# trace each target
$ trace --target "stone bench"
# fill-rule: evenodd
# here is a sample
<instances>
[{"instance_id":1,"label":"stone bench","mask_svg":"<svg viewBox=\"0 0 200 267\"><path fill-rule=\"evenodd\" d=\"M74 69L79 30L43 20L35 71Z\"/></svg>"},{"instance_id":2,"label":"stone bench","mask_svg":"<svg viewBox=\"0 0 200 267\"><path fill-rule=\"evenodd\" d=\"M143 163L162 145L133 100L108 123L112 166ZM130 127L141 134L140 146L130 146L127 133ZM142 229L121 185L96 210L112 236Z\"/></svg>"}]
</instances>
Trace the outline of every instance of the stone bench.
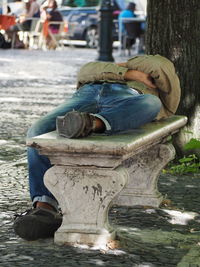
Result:
<instances>
[{"instance_id":1,"label":"stone bench","mask_svg":"<svg viewBox=\"0 0 200 267\"><path fill-rule=\"evenodd\" d=\"M165 120L148 124L127 134L123 134L110 136L100 135L93 135L86 138L78 139L67 139L59 136L55 131L27 140L27 145L35 148L39 150L40 154L48 156L54 166L47 171L44 178L45 185L54 194L60 205L63 215L63 222L61 226L55 234L55 242L61 244L69 244L82 243L90 245L96 245L105 244L110 240L115 238L115 233L108 221L108 211L112 204L126 206L142 205L159 206L163 198L157 189L157 181L160 173L167 163L175 157L175 151L173 145L168 141L170 136L177 132L182 127L186 124L187 118L183 116L173 116Z\"/></svg>"}]
</instances>

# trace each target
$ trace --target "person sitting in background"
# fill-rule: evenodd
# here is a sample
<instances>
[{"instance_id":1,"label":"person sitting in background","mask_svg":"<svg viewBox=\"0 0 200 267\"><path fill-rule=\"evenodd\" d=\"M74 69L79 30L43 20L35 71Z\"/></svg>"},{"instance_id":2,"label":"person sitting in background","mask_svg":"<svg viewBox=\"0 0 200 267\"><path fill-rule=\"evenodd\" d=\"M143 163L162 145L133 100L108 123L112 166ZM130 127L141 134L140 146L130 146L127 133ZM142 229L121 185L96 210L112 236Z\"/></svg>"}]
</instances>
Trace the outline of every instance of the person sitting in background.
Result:
<instances>
[{"instance_id":1,"label":"person sitting in background","mask_svg":"<svg viewBox=\"0 0 200 267\"><path fill-rule=\"evenodd\" d=\"M131 23L131 21L127 22L123 22L123 19L130 18L136 18L137 16L135 13L136 8L136 4L132 2L130 2L125 10L122 11L119 16L119 29L122 34L122 45L123 49L128 49L129 51L132 46L132 45L136 43L136 38L138 38L138 36L141 40L140 41L142 42L142 36L144 32L144 28L142 23L141 22L135 23ZM142 46L141 44L138 46Z\"/></svg>"},{"instance_id":2,"label":"person sitting in background","mask_svg":"<svg viewBox=\"0 0 200 267\"><path fill-rule=\"evenodd\" d=\"M119 16L119 26L121 31L124 32L125 32L124 22L123 24L122 20L125 18L133 18L138 16L135 14L136 4L132 2L130 2L127 7L127 8L122 11Z\"/></svg>"},{"instance_id":3,"label":"person sitting in background","mask_svg":"<svg viewBox=\"0 0 200 267\"><path fill-rule=\"evenodd\" d=\"M44 21L51 22L62 22L63 20L62 14L57 10L57 2L54 0L49 0L47 6L42 7L42 18ZM46 46L50 49L54 49L56 48L56 44L53 39L52 40L51 34L47 34L46 39ZM48 27L51 33L53 34L57 34L59 30L60 25L55 23L48 23Z\"/></svg>"},{"instance_id":4,"label":"person sitting in background","mask_svg":"<svg viewBox=\"0 0 200 267\"><path fill-rule=\"evenodd\" d=\"M18 36L17 32L22 31L30 31L31 27L31 23L33 18L39 18L40 16L40 5L35 1L37 0L28 0L28 2L25 2L25 5L26 13L19 16L18 23L10 27L6 32L7 36L12 40L14 37L15 35L15 41L14 48L24 48L24 46L23 42L19 40L19 36Z\"/></svg>"}]
</instances>

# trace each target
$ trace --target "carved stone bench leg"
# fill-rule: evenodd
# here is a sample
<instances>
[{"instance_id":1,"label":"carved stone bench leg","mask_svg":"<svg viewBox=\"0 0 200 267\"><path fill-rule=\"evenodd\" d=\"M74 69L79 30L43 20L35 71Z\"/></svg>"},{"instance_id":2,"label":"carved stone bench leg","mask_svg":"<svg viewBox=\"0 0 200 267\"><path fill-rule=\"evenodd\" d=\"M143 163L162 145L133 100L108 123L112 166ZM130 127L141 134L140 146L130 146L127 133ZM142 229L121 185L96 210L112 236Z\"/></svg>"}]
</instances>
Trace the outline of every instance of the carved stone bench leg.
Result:
<instances>
[{"instance_id":1,"label":"carved stone bench leg","mask_svg":"<svg viewBox=\"0 0 200 267\"><path fill-rule=\"evenodd\" d=\"M63 221L61 226L55 234L55 243L61 244L66 243L71 244L80 243L91 245L105 245L110 240L114 238L114 232L108 222L108 212L110 203L114 198L124 187L127 181L127 172L122 168L118 168L114 170L110 169L64 166L54 166L48 170L45 175L45 184L47 187L53 194L59 202L63 215Z\"/></svg>"},{"instance_id":2,"label":"carved stone bench leg","mask_svg":"<svg viewBox=\"0 0 200 267\"><path fill-rule=\"evenodd\" d=\"M119 205L129 206L140 205L147 205L157 207L161 203L162 199L162 195L158 192L157 187L157 183L159 175L161 171L167 164L167 163L173 159L175 155L175 151L174 147L170 144L158 144L151 148L124 161L123 165L125 169L127 169L129 176L129 181L125 187L117 197L114 201L114 204Z\"/></svg>"}]
</instances>

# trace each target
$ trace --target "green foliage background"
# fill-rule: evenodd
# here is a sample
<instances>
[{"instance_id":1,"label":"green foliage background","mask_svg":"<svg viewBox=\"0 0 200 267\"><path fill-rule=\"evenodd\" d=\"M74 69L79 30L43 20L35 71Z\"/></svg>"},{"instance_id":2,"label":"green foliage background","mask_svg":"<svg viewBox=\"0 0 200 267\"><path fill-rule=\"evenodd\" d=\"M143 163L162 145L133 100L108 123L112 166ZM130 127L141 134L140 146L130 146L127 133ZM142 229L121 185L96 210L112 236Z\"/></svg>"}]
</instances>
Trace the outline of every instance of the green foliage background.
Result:
<instances>
[{"instance_id":1,"label":"green foliage background","mask_svg":"<svg viewBox=\"0 0 200 267\"><path fill-rule=\"evenodd\" d=\"M200 173L200 160L199 156L196 155L199 153L195 154L194 153L179 159L174 163L170 163L167 169L163 170L163 172L168 172L173 174L177 174L196 173ZM195 151L199 152L200 150L200 140L198 140L194 138L192 138L186 145L185 143L184 150L187 151Z\"/></svg>"}]
</instances>

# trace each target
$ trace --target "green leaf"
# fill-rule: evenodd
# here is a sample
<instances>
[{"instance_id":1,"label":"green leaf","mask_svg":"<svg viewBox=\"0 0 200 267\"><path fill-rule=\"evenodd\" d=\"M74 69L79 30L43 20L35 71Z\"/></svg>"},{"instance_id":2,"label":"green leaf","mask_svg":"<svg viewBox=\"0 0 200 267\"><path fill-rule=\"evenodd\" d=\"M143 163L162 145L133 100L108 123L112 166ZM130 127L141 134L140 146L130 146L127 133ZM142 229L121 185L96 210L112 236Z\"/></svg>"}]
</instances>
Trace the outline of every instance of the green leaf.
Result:
<instances>
[{"instance_id":1,"label":"green leaf","mask_svg":"<svg viewBox=\"0 0 200 267\"><path fill-rule=\"evenodd\" d=\"M193 154L194 155L189 155L188 157L184 157L180 159L179 160L180 163L184 163L193 161L194 160L198 158Z\"/></svg>"},{"instance_id":2,"label":"green leaf","mask_svg":"<svg viewBox=\"0 0 200 267\"><path fill-rule=\"evenodd\" d=\"M200 149L200 140L199 140L192 138L186 145L185 143L184 149L187 150Z\"/></svg>"}]
</instances>

